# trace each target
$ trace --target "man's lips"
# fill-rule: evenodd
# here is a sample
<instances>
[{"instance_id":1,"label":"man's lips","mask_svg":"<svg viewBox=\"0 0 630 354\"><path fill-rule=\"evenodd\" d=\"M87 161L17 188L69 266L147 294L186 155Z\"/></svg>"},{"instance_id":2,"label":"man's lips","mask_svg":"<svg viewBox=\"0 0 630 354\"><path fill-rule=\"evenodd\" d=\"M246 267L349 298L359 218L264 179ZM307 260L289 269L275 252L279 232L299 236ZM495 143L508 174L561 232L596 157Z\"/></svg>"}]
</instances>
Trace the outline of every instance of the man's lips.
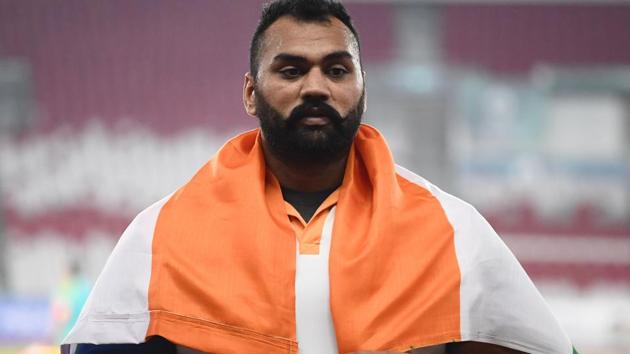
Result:
<instances>
[{"instance_id":1,"label":"man's lips","mask_svg":"<svg viewBox=\"0 0 630 354\"><path fill-rule=\"evenodd\" d=\"M321 126L330 123L330 119L327 117L305 117L300 120L302 124L310 126Z\"/></svg>"}]
</instances>

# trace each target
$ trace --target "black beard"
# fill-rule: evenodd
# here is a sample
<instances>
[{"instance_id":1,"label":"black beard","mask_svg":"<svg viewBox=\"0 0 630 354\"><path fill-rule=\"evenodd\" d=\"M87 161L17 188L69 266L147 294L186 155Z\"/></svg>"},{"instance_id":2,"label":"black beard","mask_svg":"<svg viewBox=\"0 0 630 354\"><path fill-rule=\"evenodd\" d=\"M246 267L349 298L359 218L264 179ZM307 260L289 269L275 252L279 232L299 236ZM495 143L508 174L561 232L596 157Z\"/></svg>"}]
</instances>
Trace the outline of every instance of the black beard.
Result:
<instances>
[{"instance_id":1,"label":"black beard","mask_svg":"<svg viewBox=\"0 0 630 354\"><path fill-rule=\"evenodd\" d=\"M310 165L315 164L327 164L346 158L360 124L364 105L364 92L361 96L356 106L348 113L346 117L342 117L335 109L317 97L305 99L303 103L293 109L289 117L285 117L268 103L260 91L256 92L255 102L257 114L263 135L272 154L285 163ZM302 119L314 116L326 117L331 121L327 124L311 126L300 123ZM312 114L315 109L317 114Z\"/></svg>"}]
</instances>

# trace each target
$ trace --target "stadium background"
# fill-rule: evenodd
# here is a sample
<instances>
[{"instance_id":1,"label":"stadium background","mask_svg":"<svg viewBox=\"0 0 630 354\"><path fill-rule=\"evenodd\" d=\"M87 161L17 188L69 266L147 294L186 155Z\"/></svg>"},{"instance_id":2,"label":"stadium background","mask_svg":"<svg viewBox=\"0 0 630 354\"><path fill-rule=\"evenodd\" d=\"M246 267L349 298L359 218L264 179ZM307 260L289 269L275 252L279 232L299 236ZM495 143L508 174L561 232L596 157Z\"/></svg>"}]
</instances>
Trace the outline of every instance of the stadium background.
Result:
<instances>
[{"instance_id":1,"label":"stadium background","mask_svg":"<svg viewBox=\"0 0 630 354\"><path fill-rule=\"evenodd\" d=\"M368 110L364 119L384 132L398 162L479 208L519 258L582 353L630 353L630 7L621 2L555 0L532 3L516 1L346 1L361 36L368 89ZM139 210L183 184L230 135L257 126L243 111L241 100L242 75L247 71L248 43L259 15L260 1L93 0L0 0L0 353L44 352L60 339L124 227Z\"/></svg>"}]
</instances>

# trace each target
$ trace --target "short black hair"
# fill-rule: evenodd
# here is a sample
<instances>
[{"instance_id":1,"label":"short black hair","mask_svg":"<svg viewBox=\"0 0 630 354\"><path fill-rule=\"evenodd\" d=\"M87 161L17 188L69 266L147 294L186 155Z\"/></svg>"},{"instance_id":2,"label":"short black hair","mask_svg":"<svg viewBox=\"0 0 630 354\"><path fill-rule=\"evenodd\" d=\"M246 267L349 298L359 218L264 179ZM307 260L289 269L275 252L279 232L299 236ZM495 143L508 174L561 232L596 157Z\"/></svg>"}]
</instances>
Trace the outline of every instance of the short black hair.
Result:
<instances>
[{"instance_id":1,"label":"short black hair","mask_svg":"<svg viewBox=\"0 0 630 354\"><path fill-rule=\"evenodd\" d=\"M306 22L329 22L331 17L338 18L351 32L355 38L357 46L360 50L359 36L352 23L352 21L344 6L340 2L333 0L277 0L264 4L260 20L252 38L250 46L250 72L255 81L259 66L260 53L262 46L265 32L275 21L284 16L290 16L299 21Z\"/></svg>"}]
</instances>

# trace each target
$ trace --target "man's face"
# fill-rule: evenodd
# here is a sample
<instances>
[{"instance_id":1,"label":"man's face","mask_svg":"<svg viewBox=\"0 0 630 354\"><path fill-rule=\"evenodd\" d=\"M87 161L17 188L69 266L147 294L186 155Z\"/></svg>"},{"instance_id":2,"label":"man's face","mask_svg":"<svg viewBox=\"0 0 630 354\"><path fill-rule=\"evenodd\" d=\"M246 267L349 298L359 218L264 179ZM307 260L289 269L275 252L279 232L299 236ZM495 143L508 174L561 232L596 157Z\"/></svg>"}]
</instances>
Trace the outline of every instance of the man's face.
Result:
<instances>
[{"instance_id":1,"label":"man's face","mask_svg":"<svg viewBox=\"0 0 630 354\"><path fill-rule=\"evenodd\" d=\"M355 39L349 30L337 18L331 18L329 22L300 22L287 16L279 19L270 26L265 33L259 61L259 70L255 79L250 74L246 75L244 98L247 112L259 118L265 143L277 157L294 162L323 162L332 161L345 157L359 125L364 108L364 83Z\"/></svg>"}]
</instances>

